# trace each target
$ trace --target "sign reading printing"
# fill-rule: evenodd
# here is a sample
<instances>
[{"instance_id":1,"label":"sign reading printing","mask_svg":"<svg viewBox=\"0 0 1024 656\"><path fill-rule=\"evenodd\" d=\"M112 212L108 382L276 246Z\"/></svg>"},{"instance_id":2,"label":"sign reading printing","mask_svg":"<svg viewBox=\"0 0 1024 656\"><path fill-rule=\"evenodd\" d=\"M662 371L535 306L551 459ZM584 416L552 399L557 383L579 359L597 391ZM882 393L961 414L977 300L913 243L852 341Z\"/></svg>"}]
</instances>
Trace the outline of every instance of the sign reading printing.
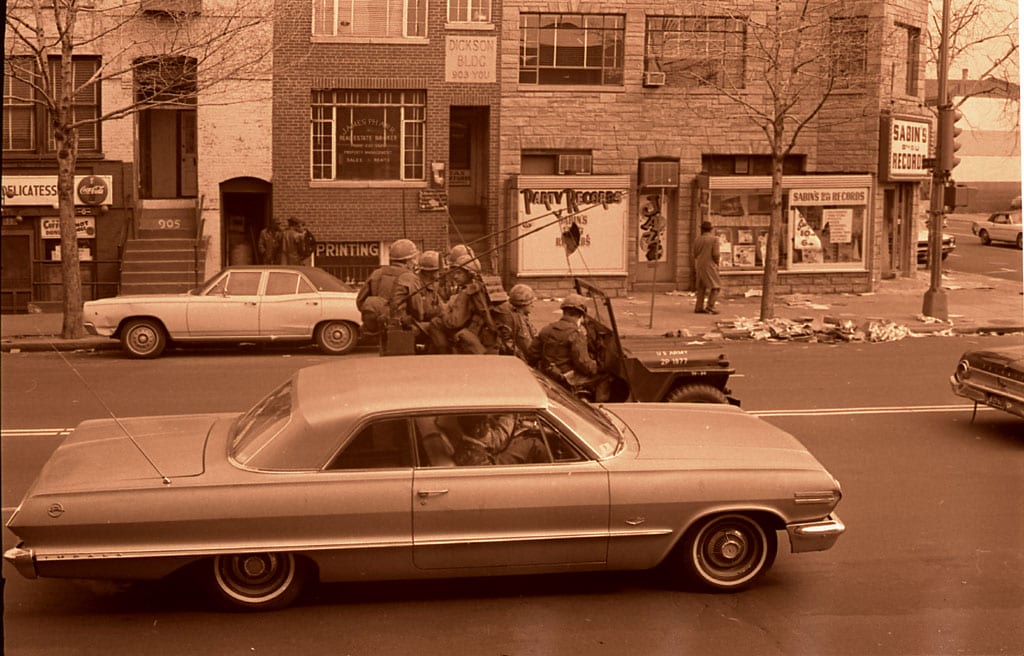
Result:
<instances>
[{"instance_id":1,"label":"sign reading printing","mask_svg":"<svg viewBox=\"0 0 1024 656\"><path fill-rule=\"evenodd\" d=\"M919 121L897 118L893 117L891 121L891 127L889 131L889 177L905 178L927 177L930 173L923 163L929 153L930 123L926 121Z\"/></svg>"},{"instance_id":2,"label":"sign reading printing","mask_svg":"<svg viewBox=\"0 0 1024 656\"><path fill-rule=\"evenodd\" d=\"M496 37L490 36L446 36L446 59L445 82L477 83L496 83L496 56L497 44Z\"/></svg>"},{"instance_id":3,"label":"sign reading printing","mask_svg":"<svg viewBox=\"0 0 1024 656\"><path fill-rule=\"evenodd\" d=\"M789 206L857 205L867 205L869 193L868 188L822 188L820 189L794 189L790 191Z\"/></svg>"}]
</instances>

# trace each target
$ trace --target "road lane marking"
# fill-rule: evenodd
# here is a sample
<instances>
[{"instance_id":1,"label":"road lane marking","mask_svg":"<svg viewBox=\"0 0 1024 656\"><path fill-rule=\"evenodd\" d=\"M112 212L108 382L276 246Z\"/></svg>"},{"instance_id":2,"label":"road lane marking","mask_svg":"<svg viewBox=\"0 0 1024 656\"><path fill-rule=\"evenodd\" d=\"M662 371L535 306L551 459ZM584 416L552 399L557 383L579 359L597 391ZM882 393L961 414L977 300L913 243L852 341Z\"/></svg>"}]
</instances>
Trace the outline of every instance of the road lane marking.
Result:
<instances>
[{"instance_id":1,"label":"road lane marking","mask_svg":"<svg viewBox=\"0 0 1024 656\"><path fill-rule=\"evenodd\" d=\"M0 438L29 437L54 437L70 435L74 428L42 428L40 429L4 429L0 430Z\"/></svg>"},{"instance_id":2,"label":"road lane marking","mask_svg":"<svg viewBox=\"0 0 1024 656\"><path fill-rule=\"evenodd\" d=\"M750 414L760 417L813 416L867 415L876 414L897 414L965 412L970 412L974 411L974 405L901 406L852 408L832 408L746 411ZM985 411L994 410L994 408L978 405L978 411Z\"/></svg>"}]
</instances>

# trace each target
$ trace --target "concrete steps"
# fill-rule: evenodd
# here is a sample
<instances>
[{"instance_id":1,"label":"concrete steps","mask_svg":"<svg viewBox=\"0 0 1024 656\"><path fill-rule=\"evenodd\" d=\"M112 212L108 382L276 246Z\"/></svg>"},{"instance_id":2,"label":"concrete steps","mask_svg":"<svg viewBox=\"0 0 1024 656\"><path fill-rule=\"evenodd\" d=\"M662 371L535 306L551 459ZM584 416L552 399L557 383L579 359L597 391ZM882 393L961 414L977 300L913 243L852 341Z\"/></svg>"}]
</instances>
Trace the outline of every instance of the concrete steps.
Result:
<instances>
[{"instance_id":1,"label":"concrete steps","mask_svg":"<svg viewBox=\"0 0 1024 656\"><path fill-rule=\"evenodd\" d=\"M197 254L195 248L195 240L186 238L141 238L128 240L125 245L122 259L121 282L121 294L181 293L197 286L202 281L197 279Z\"/></svg>"}]
</instances>

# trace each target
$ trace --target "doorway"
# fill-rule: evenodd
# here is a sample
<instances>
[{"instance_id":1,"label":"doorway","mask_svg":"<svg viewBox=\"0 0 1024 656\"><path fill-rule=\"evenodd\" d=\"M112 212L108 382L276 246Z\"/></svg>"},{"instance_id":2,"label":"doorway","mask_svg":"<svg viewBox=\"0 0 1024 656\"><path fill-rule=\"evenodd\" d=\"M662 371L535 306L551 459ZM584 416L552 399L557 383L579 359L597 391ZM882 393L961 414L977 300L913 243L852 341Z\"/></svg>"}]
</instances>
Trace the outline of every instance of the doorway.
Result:
<instances>
[{"instance_id":1,"label":"doorway","mask_svg":"<svg viewBox=\"0 0 1024 656\"><path fill-rule=\"evenodd\" d=\"M197 143L196 111L191 109L152 109L139 113L140 181L142 199L196 198L198 194Z\"/></svg>"},{"instance_id":2,"label":"doorway","mask_svg":"<svg viewBox=\"0 0 1024 656\"><path fill-rule=\"evenodd\" d=\"M268 225L271 215L271 183L259 179L246 177L228 180L221 184L221 207L222 261L228 265L257 264L257 245L260 232Z\"/></svg>"},{"instance_id":3,"label":"doorway","mask_svg":"<svg viewBox=\"0 0 1024 656\"><path fill-rule=\"evenodd\" d=\"M29 303L32 299L32 240L33 236L31 232L5 232L0 240L1 247L0 256L0 313L27 313Z\"/></svg>"},{"instance_id":4,"label":"doorway","mask_svg":"<svg viewBox=\"0 0 1024 656\"><path fill-rule=\"evenodd\" d=\"M489 182L489 118L490 108L486 106L452 106L450 110L448 180L449 211L452 219L452 241L467 243L479 239L487 234L487 193Z\"/></svg>"}]
</instances>

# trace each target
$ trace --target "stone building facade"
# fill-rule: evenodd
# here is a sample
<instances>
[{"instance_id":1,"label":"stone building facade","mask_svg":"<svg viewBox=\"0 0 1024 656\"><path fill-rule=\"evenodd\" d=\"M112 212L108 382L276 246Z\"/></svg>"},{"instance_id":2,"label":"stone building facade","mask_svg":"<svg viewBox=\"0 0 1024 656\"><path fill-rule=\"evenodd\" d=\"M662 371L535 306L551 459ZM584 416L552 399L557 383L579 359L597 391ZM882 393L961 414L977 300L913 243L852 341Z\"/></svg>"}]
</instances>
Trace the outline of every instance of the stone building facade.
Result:
<instances>
[{"instance_id":1,"label":"stone building facade","mask_svg":"<svg viewBox=\"0 0 1024 656\"><path fill-rule=\"evenodd\" d=\"M276 0L273 98L273 210L278 219L302 218L319 238L316 264L356 283L387 258L387 245L399 238L411 238L423 249L443 250L456 242L472 242L484 263L510 284L522 280L553 294L566 291L569 275L598 276L611 291L648 287L686 289L692 285L690 245L702 219L712 220L724 245L726 288L736 292L761 285L771 204L772 157L766 133L749 115L763 108L768 75L755 46L776 2L704 3L684 6L665 0L585 2L454 0L390 0L365 6L343 0ZM863 0L813 3L822 40L804 50L828 54L813 63L838 82L813 120L801 125L798 140L779 162L783 165L779 291L866 291L883 275L914 272L914 217L921 209L930 174L923 165L933 146L931 115L924 107L922 36L928 25L925 0ZM795 7L782 2L783 22Z\"/></svg>"}]
</instances>

